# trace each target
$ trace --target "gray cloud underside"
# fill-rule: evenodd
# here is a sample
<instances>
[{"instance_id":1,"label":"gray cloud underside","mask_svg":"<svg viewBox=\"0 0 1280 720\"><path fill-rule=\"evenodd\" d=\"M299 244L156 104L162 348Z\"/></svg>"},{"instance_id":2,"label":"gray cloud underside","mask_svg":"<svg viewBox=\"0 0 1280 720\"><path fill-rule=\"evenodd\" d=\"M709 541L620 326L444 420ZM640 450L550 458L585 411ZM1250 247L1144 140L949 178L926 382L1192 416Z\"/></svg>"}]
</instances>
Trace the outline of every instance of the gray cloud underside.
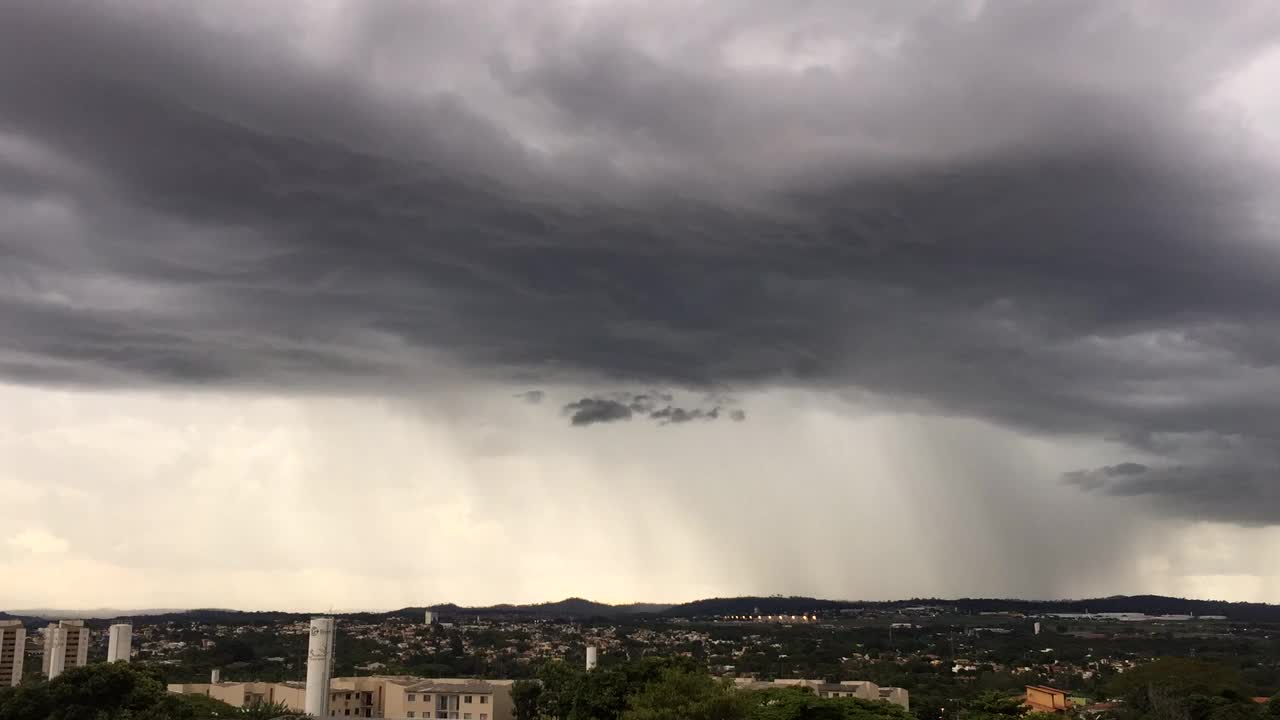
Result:
<instances>
[{"instance_id":1,"label":"gray cloud underside","mask_svg":"<svg viewBox=\"0 0 1280 720\"><path fill-rule=\"evenodd\" d=\"M158 3L69 4L28 1L0 8L0 372L13 382L90 384L266 384L321 388L402 380L432 357L523 380L583 378L697 387L789 382L848 388L1038 432L1105 434L1175 468L1076 482L1100 492L1163 495L1177 512L1255 523L1280 522L1276 483L1280 418L1280 263L1274 242L1272 172L1207 117L1201 101L1213 82L1275 42L1280 15L1271 3L1172 3L1155 19L1127 2L992 3L972 16L911 3L811 3L798 12L768 3L731 3L690 16L625 3L585 19L554 3L531 15L516 5L354 4L339 13L317 51L289 20L220 4L224 22L194 18ZM809 59L807 68L750 65L778 48Z\"/></svg>"},{"instance_id":2,"label":"gray cloud underside","mask_svg":"<svg viewBox=\"0 0 1280 720\"><path fill-rule=\"evenodd\" d=\"M567 403L562 409L562 414L568 416L572 425L579 426L630 420L634 417L643 417L663 426L683 424L695 421L713 421L724 417L736 422L744 421L747 417L744 410L733 408L725 410L720 403L707 407L683 407L671 404L675 397L660 390L647 393L616 392L607 397L587 397Z\"/></svg>"}]
</instances>

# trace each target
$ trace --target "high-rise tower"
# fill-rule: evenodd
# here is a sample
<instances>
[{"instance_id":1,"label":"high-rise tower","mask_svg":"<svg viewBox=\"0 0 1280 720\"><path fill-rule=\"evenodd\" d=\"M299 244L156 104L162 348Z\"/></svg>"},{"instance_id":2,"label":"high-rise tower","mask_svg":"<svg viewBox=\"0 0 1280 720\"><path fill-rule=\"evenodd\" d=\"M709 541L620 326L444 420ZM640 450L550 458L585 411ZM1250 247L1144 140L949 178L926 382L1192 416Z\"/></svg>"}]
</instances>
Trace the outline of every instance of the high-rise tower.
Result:
<instances>
[{"instance_id":1,"label":"high-rise tower","mask_svg":"<svg viewBox=\"0 0 1280 720\"><path fill-rule=\"evenodd\" d=\"M15 686L19 684L22 676L26 639L26 631L21 621L17 620L1 620L0 625L0 687L7 686Z\"/></svg>"}]
</instances>

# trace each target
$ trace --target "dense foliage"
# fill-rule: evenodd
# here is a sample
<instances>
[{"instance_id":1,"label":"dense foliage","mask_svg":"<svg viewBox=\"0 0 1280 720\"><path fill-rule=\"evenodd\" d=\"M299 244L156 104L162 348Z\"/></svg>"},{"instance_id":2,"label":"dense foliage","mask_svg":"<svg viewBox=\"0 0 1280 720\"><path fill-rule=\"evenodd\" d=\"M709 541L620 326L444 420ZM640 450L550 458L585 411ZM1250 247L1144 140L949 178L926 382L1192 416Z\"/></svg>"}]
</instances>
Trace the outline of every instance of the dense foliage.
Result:
<instances>
[{"instance_id":1,"label":"dense foliage","mask_svg":"<svg viewBox=\"0 0 1280 720\"><path fill-rule=\"evenodd\" d=\"M537 705L538 716L550 720L910 720L908 713L896 705L850 698L819 698L806 688L772 688L761 690L737 690L730 682L713 678L687 658L646 658L640 661L584 673L561 663L551 663L543 667ZM522 714L518 720L527 720L528 716Z\"/></svg>"},{"instance_id":2,"label":"dense foliage","mask_svg":"<svg viewBox=\"0 0 1280 720\"><path fill-rule=\"evenodd\" d=\"M245 708L237 708L202 695L177 695L168 693L156 668L120 663L101 663L71 669L53 680L31 679L14 688L0 688L0 720L214 720L228 718L239 720L269 720L288 713L288 708L282 705L263 704Z\"/></svg>"}]
</instances>

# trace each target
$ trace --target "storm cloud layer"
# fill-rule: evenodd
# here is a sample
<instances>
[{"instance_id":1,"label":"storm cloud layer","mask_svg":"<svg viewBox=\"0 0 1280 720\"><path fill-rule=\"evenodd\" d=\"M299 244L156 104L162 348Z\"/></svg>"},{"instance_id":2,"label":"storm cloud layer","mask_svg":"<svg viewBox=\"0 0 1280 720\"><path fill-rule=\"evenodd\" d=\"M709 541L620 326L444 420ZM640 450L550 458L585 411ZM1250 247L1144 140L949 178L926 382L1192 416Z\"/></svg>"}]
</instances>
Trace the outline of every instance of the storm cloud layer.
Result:
<instances>
[{"instance_id":1,"label":"storm cloud layer","mask_svg":"<svg viewBox=\"0 0 1280 720\"><path fill-rule=\"evenodd\" d=\"M439 366L520 384L562 383L733 389L802 385L927 415L979 418L1026 434L1099 438L1118 444L1131 460L1063 470L1063 484L1089 494L1153 497L1165 512L1250 525L1280 525L1280 252L1277 156L1268 133L1280 120L1272 72L1280 67L1280 10L1272 3L1023 2L713 3L648 2L220 4L193 13L162 2L52 3L20 0L0 5L0 374L11 383L92 387L264 387L385 393L407 384L430 385ZM632 416L630 401L594 394L550 402L580 426ZM645 416L678 424L713 407L646 406Z\"/></svg>"}]
</instances>

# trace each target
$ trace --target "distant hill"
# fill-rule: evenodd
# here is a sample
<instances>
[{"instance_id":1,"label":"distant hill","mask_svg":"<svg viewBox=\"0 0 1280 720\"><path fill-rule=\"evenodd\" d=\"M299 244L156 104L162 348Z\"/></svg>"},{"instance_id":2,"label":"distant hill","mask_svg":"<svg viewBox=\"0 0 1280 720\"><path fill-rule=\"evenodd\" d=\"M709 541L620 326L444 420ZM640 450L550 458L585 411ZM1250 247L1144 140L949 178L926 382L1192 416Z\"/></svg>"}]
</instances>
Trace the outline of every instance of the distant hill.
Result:
<instances>
[{"instance_id":1,"label":"distant hill","mask_svg":"<svg viewBox=\"0 0 1280 720\"><path fill-rule=\"evenodd\" d=\"M605 604L574 597L555 602L521 605L504 604L482 607L462 607L452 604L438 605L419 608L407 608L390 614L420 617L424 611L431 610L447 617L512 615L550 618L559 617L611 617L649 613L655 614L666 610L671 605L648 603L636 603L616 605Z\"/></svg>"},{"instance_id":2,"label":"distant hill","mask_svg":"<svg viewBox=\"0 0 1280 720\"><path fill-rule=\"evenodd\" d=\"M452 604L404 608L388 612L357 612L335 613L338 617L373 622L393 617L419 622L426 610L437 612L445 621L460 621L470 617L564 619L647 617L686 619L730 615L750 615L758 609L763 614L800 614L846 610L892 611L914 606L930 606L965 615L985 612L1052 613L1145 613L1155 615L1220 615L1242 622L1280 622L1280 606L1260 603L1241 603L1142 595L1072 600L1035 600L970 598L952 599L922 598L891 601L845 601L796 596L713 598L673 605L646 603L611 605L574 597L555 602L522 605L506 604L469 608ZM315 613L213 609L192 609L168 611L142 610L51 611L17 610L0 614L0 618L16 617L28 622L68 617L132 619L136 623L191 622L214 624L264 625L308 619Z\"/></svg>"},{"instance_id":3,"label":"distant hill","mask_svg":"<svg viewBox=\"0 0 1280 720\"><path fill-rule=\"evenodd\" d=\"M671 617L689 617L751 614L757 609L764 614L797 614L852 609L889 611L914 606L928 606L948 609L960 613L1001 612L1040 613L1145 613L1153 615L1221 615L1233 620L1257 622L1280 622L1280 606L1267 604L1188 599L1151 595L1142 595L1072 600L1035 600L967 598L955 599L921 598L892 601L838 601L801 597L746 597L707 599L671 606L661 614Z\"/></svg>"},{"instance_id":4,"label":"distant hill","mask_svg":"<svg viewBox=\"0 0 1280 720\"><path fill-rule=\"evenodd\" d=\"M187 612L183 609L151 609L127 610L108 608L101 608L78 610L39 609L20 609L9 611L15 615L53 620L64 619L110 619L140 615L149 616Z\"/></svg>"}]
</instances>

